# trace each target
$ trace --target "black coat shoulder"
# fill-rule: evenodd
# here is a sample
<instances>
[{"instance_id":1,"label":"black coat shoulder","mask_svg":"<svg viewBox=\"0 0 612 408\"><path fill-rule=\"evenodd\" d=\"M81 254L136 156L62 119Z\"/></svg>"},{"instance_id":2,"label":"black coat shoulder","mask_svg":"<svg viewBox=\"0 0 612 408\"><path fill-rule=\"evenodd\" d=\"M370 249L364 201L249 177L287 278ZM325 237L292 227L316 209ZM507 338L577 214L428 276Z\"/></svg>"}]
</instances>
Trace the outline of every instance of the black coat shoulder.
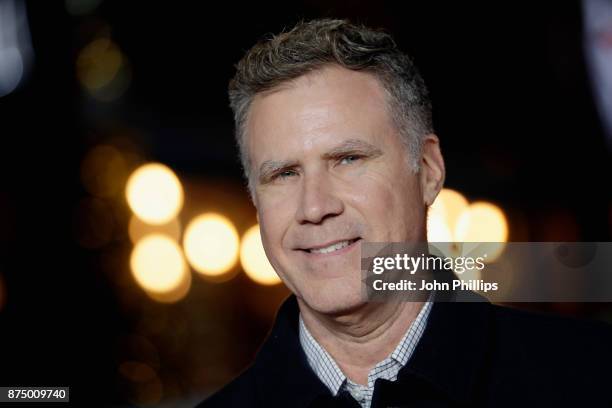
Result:
<instances>
[{"instance_id":1,"label":"black coat shoulder","mask_svg":"<svg viewBox=\"0 0 612 408\"><path fill-rule=\"evenodd\" d=\"M523 311L505 307L491 306L492 311L491 328L487 353L487 365L484 392L485 398L492 402L502 395L512 395L519 388L526 395L539 400L546 400L558 406L569 406L572 402L584 406L609 406L601 403L605 401L612 406L612 399L608 394L608 387L612 380L612 326L599 322Z\"/></svg>"},{"instance_id":2,"label":"black coat shoulder","mask_svg":"<svg viewBox=\"0 0 612 408\"><path fill-rule=\"evenodd\" d=\"M580 357L590 353L601 353L600 358L610 355L610 346L612 342L612 325L596 321L558 316L491 305L492 313L492 342L500 348L509 352L515 351L517 352L553 354L569 358L573 355Z\"/></svg>"},{"instance_id":3,"label":"black coat shoulder","mask_svg":"<svg viewBox=\"0 0 612 408\"><path fill-rule=\"evenodd\" d=\"M609 394L609 385L612 378L612 326L603 323L530 312L483 303L435 303L424 333L410 361L400 373L400 388L413 386L423 379L430 381L436 391L433 397L441 397L441 406L507 407L522 406L612 406L612 399ZM309 406L319 397L327 397L328 391L309 368L304 360L296 333L297 308L280 313L274 328L252 366L211 397L200 404L198 408L234 407ZM417 406L418 389L405 394L407 406ZM456 405L447 402L455 399Z\"/></svg>"}]
</instances>

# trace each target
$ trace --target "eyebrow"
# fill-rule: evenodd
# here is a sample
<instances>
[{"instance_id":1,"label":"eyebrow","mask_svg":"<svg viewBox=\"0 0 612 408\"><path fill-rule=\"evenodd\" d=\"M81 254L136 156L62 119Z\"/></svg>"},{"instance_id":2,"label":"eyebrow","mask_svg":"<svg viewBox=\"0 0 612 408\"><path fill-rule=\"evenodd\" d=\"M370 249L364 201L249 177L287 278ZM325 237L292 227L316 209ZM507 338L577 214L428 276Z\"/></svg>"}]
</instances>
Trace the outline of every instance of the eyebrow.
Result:
<instances>
[{"instance_id":1,"label":"eyebrow","mask_svg":"<svg viewBox=\"0 0 612 408\"><path fill-rule=\"evenodd\" d=\"M259 169L259 179L260 183L265 183L268 178L273 174L281 169L285 169L295 167L298 165L298 162L293 160L278 161L274 160L268 160L263 162Z\"/></svg>"},{"instance_id":2,"label":"eyebrow","mask_svg":"<svg viewBox=\"0 0 612 408\"><path fill-rule=\"evenodd\" d=\"M383 151L371 144L362 140L358 139L348 139L332 149L323 155L323 159L328 159L335 158L341 155L353 152L357 152L371 156L378 156L382 155Z\"/></svg>"},{"instance_id":3,"label":"eyebrow","mask_svg":"<svg viewBox=\"0 0 612 408\"><path fill-rule=\"evenodd\" d=\"M360 153L372 157L376 157L383 154L382 150L369 143L359 139L349 139L344 141L321 156L325 160L333 159L349 153ZM266 160L261 165L259 169L259 179L260 183L265 183L270 176L279 170L293 168L299 165L299 162L295 160Z\"/></svg>"}]
</instances>

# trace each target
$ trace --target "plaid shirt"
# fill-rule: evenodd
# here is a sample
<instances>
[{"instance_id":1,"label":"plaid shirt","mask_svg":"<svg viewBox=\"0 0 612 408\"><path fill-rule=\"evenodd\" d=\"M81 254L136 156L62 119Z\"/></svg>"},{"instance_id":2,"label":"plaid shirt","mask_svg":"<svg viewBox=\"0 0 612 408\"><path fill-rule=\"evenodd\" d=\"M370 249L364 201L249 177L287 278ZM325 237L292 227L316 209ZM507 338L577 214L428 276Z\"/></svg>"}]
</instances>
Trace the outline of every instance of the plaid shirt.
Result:
<instances>
[{"instance_id":1,"label":"plaid shirt","mask_svg":"<svg viewBox=\"0 0 612 408\"><path fill-rule=\"evenodd\" d=\"M330 355L311 335L304 323L301 314L299 320L299 335L301 345L306 355L309 364L318 377L329 389L335 395L344 390L348 391L357 402L364 408L369 408L371 404L375 381L380 378L391 381L395 381L401 368L407 364L424 331L433 302L427 301L396 348L389 357L378 363L368 374L368 385L364 386L356 383L347 378Z\"/></svg>"}]
</instances>

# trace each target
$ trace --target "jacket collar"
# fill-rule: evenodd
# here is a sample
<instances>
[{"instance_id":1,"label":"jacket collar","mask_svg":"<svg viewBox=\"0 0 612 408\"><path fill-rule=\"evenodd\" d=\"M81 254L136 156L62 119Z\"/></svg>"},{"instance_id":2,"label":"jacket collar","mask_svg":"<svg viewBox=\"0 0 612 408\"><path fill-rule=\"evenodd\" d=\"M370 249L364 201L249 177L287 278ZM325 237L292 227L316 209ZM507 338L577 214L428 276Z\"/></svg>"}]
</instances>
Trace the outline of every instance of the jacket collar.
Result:
<instances>
[{"instance_id":1,"label":"jacket collar","mask_svg":"<svg viewBox=\"0 0 612 408\"><path fill-rule=\"evenodd\" d=\"M452 302L436 302L433 306L425 331L410 361L400 372L396 383L379 379L372 406L382 402L387 405L408 403L416 398L441 398L463 405L472 400L479 373L484 363L487 352L490 312L490 305L485 302L456 303ZM283 304L277 314L275 323L254 364L259 399L263 406L284 406L307 407L318 398L328 398L332 395L310 368L299 341L299 311L296 299L292 294Z\"/></svg>"}]
</instances>

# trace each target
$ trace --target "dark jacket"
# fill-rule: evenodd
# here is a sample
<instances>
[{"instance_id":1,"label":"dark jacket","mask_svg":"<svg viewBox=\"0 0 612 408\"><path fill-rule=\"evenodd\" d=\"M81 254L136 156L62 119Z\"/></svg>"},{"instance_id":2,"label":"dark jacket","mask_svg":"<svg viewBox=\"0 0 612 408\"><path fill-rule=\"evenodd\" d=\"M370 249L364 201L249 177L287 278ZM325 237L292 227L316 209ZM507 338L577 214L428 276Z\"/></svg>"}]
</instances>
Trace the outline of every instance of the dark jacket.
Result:
<instances>
[{"instance_id":1,"label":"dark jacket","mask_svg":"<svg viewBox=\"0 0 612 408\"><path fill-rule=\"evenodd\" d=\"M410 361L400 372L396 383L378 379L375 384L372 407L562 407L612 407L612 332L609 325L534 314L484 303L434 303L426 329ZM293 295L282 305L273 328L252 366L219 392L201 404L200 408L225 407L360 407L346 392L334 397L309 367L299 342L297 303Z\"/></svg>"}]
</instances>

